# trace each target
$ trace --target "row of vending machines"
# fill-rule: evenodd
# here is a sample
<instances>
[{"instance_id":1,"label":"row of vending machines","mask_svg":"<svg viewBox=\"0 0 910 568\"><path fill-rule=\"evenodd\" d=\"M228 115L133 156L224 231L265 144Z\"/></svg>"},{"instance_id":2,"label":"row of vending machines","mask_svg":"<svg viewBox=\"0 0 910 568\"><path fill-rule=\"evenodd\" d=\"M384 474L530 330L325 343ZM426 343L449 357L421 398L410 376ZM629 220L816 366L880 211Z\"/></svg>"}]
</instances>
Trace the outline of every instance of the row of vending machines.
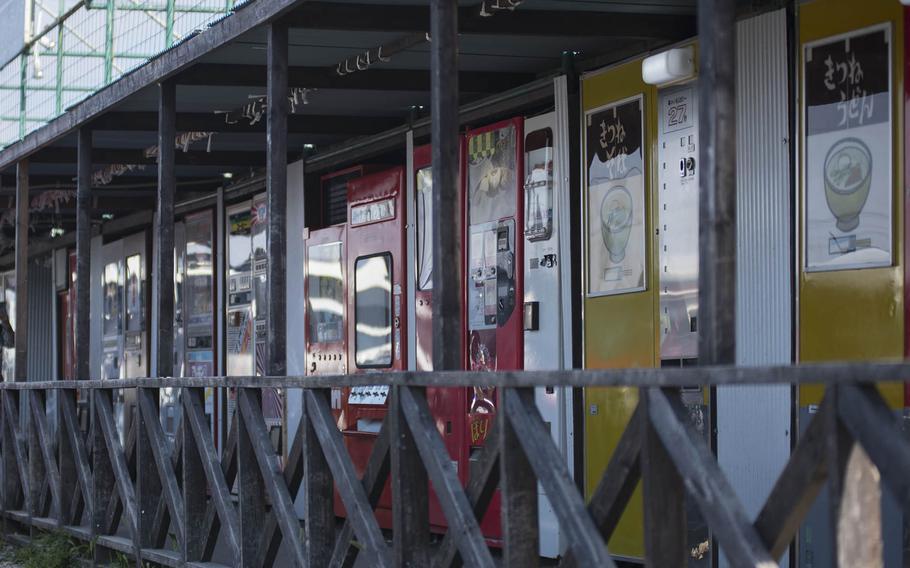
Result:
<instances>
[{"instance_id":1,"label":"row of vending machines","mask_svg":"<svg viewBox=\"0 0 910 568\"><path fill-rule=\"evenodd\" d=\"M698 292L699 113L695 83L697 46L690 42L672 47L675 60L693 63L687 75L658 85L642 78L643 57L581 76L577 98L570 97L567 77L554 80L553 110L464 130L461 141L459 196L464 209L461 226L434 228L431 148L408 142L404 163L369 163L288 180L288 372L310 376L432 369L433 231L457 231L461 238L464 367L480 371L687 366L697 364ZM788 19L781 9L739 23L738 194L738 299L739 342L738 364L778 364L849 357L903 356L905 342L902 192L899 145L874 153L892 181L869 186L875 207L846 222L826 204L825 165L860 165L862 153L820 162L808 172L807 156L826 157L804 143L801 125L816 115L794 115L789 106ZM181 217L176 233L175 375L262 375L268 326L266 200L260 192L233 200L223 191L224 201ZM682 394L692 425L709 440L751 515L756 513L788 457L793 441L822 396L810 387L716 392L694 385ZM843 0L825 0L800 9L799 41L806 40L800 87L823 89L827 56L867 58L867 83L876 72L896 79L873 82L897 136L901 136L902 99L892 92L903 79L903 20L898 8L861 9ZM93 245L93 306L102 305L96 368L108 379L150 374L150 232ZM536 402L568 467L590 498L638 401L637 388L552 388L536 389ZM428 401L458 477L466 484L500 405L494 388L428 388ZM333 389L331 407L356 468L362 472L387 411L388 389L370 386ZM608 544L612 554L629 559L642 559L644 547L641 493L637 490ZM263 397L264 413L283 452L300 410L293 394L273 390ZM811 516L800 534L799 565L825 566L824 515ZM545 494L540 495L541 553L557 557L566 543ZM710 537L696 510L688 512L693 566L710 563ZM218 437L226 431L234 407L230 392L211 392L206 407ZM881 124L874 136L850 124L835 128L836 140L863 136L867 147L890 140ZM849 27L825 23L822 5L834 5L860 19ZM481 524L491 543L501 538L497 496ZM376 510L380 523L390 528L392 495L387 487ZM162 417L169 432L177 426L173 399L162 398ZM436 531L445 530L445 518L432 497L430 520ZM900 515L889 513L884 523L889 535L903 525ZM902 397L888 396L893 408L907 406ZM794 135L806 149L805 157L792 148ZM124 399L119 411L125 422L131 405Z\"/></svg>"},{"instance_id":2,"label":"row of vending machines","mask_svg":"<svg viewBox=\"0 0 910 568\"><path fill-rule=\"evenodd\" d=\"M561 369L571 362L571 316L568 306L570 262L561 263L568 246L568 225L560 225L559 216L568 213L566 185L561 183L557 154L566 150L558 141L555 112L529 118L516 118L465 132L462 142L462 170L460 188L465 215L462 226L441 228L462 233L463 247L456 256L464 265L464 366L469 370ZM433 184L430 146L414 147L407 166L359 166L321 177L321 193L327 203L343 191L348 211L338 222L305 232L306 370L309 376L432 369L433 268ZM498 408L498 396L494 388L428 388L427 400L458 476L467 484L477 451L483 446ZM362 472L388 408L388 387L334 388L331 405L356 468ZM567 463L573 462L572 390L554 387L538 390L537 402ZM557 556L560 544L557 524L544 495L541 500L542 550L549 556ZM498 494L480 525L491 542L500 539ZM388 487L378 501L377 516L383 526L391 527L391 496ZM430 521L436 531L447 525L437 501L431 498ZM343 514L343 506L336 500L336 512Z\"/></svg>"}]
</instances>

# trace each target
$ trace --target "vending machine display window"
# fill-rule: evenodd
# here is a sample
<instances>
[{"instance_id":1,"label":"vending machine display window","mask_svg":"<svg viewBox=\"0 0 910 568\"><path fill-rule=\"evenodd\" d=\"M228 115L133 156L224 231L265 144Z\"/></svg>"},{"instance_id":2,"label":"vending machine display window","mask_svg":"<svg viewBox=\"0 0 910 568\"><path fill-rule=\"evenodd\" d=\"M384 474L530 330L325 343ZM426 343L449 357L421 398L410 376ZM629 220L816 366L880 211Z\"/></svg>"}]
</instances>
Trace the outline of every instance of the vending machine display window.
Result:
<instances>
[{"instance_id":1,"label":"vending machine display window","mask_svg":"<svg viewBox=\"0 0 910 568\"><path fill-rule=\"evenodd\" d=\"M417 276L418 290L432 290L433 229L432 167L426 167L417 171L416 179L417 197Z\"/></svg>"},{"instance_id":2,"label":"vending machine display window","mask_svg":"<svg viewBox=\"0 0 910 568\"><path fill-rule=\"evenodd\" d=\"M525 137L525 159L527 175L524 187L525 193L525 234L530 241L548 240L551 236L553 223L553 137L551 129L547 128L532 132Z\"/></svg>"},{"instance_id":3,"label":"vending machine display window","mask_svg":"<svg viewBox=\"0 0 910 568\"><path fill-rule=\"evenodd\" d=\"M118 336L121 330L122 308L122 289L120 279L120 267L118 262L113 262L106 265L104 271L104 305L103 334L106 336Z\"/></svg>"},{"instance_id":4,"label":"vending machine display window","mask_svg":"<svg viewBox=\"0 0 910 568\"><path fill-rule=\"evenodd\" d=\"M336 242L310 247L307 263L308 279L308 292L309 332L315 343L333 343L343 340L343 290L342 243Z\"/></svg>"},{"instance_id":5,"label":"vending machine display window","mask_svg":"<svg viewBox=\"0 0 910 568\"><path fill-rule=\"evenodd\" d=\"M126 274L127 284L126 291L127 295L126 312L126 331L131 332L140 332L143 330L144 318L144 289L142 281L142 261L140 255L131 255L126 260Z\"/></svg>"},{"instance_id":6,"label":"vending machine display window","mask_svg":"<svg viewBox=\"0 0 910 568\"><path fill-rule=\"evenodd\" d=\"M391 285L392 279L391 256L388 252L357 259L355 269L355 362L359 368L378 368L392 366L392 295Z\"/></svg>"}]
</instances>

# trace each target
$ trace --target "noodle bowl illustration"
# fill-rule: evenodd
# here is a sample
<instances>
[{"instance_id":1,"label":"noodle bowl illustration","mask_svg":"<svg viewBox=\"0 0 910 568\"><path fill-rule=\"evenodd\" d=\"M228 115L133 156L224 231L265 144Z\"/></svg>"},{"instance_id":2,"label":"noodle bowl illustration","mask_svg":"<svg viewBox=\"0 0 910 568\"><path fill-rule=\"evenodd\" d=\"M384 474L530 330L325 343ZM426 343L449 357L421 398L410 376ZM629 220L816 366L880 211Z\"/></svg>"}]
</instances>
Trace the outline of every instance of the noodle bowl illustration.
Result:
<instances>
[{"instance_id":1,"label":"noodle bowl illustration","mask_svg":"<svg viewBox=\"0 0 910 568\"><path fill-rule=\"evenodd\" d=\"M618 185L610 189L606 194L603 200L600 211L602 236L604 244L609 252L611 263L619 263L624 259L632 225L633 209L632 196L624 186Z\"/></svg>"},{"instance_id":2,"label":"noodle bowl illustration","mask_svg":"<svg viewBox=\"0 0 910 568\"><path fill-rule=\"evenodd\" d=\"M859 224L859 216L867 200L870 191L872 166L872 155L865 143L856 138L846 138L837 142L831 147L826 155L824 169L825 194L828 207L837 220L836 225L841 232L853 231Z\"/></svg>"}]
</instances>

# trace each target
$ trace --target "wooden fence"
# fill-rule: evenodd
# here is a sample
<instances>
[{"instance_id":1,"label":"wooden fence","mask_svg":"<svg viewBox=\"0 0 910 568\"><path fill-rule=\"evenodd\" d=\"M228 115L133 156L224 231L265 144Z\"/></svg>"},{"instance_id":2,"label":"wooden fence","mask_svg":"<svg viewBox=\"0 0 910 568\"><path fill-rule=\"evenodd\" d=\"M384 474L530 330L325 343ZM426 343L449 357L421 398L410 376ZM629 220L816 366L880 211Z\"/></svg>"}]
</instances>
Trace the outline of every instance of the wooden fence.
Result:
<instances>
[{"instance_id":1,"label":"wooden fence","mask_svg":"<svg viewBox=\"0 0 910 568\"><path fill-rule=\"evenodd\" d=\"M720 548L734 566L774 566L790 545L822 485L829 482L834 551L839 566L871 566L882 539L879 500L883 484L910 515L910 443L873 383L881 381L910 381L910 363L879 363L755 368L728 367L509 373L405 373L313 378L297 377L164 378L102 381L7 382L0 384L2 396L2 500L6 537L55 529L92 543L96 562L113 550L142 562L172 566L210 566L218 541L236 566L274 566L282 542L298 566L350 566L360 554L373 566L494 566L498 555L507 566L538 565L538 482L543 487L569 543L562 566L614 566L606 545L639 480L644 488L646 564L657 567L685 566L688 558L685 498L694 500ZM690 423L678 393L681 386L710 385L824 383L827 392L756 520L748 518L704 438ZM590 502L584 502L534 402L533 388L548 385L581 387L638 386L639 403ZM459 481L427 403L425 387L479 385L499 387L499 406L492 430L466 488ZM390 406L362 478L358 476L329 408L331 386L390 385ZM284 461L275 452L261 409L261 388L302 389L302 416ZM204 387L236 388L236 410L230 431L219 455L203 408ZM497 486L502 491L502 551L491 550L478 525ZM159 420L159 388L180 388L181 414L175 443L168 440ZM134 389L136 404L124 444L116 424L113 397L116 389ZM394 492L391 543L372 514L388 478ZM428 516L428 479L451 528L431 545ZM349 514L337 521L333 507L333 486ZM77 399L91 402L90 420L80 420ZM293 503L299 493L305 501L306 517L299 521ZM49 430L48 412L59 416L56 436ZM51 390L56 391L54 407L48 401Z\"/></svg>"}]
</instances>

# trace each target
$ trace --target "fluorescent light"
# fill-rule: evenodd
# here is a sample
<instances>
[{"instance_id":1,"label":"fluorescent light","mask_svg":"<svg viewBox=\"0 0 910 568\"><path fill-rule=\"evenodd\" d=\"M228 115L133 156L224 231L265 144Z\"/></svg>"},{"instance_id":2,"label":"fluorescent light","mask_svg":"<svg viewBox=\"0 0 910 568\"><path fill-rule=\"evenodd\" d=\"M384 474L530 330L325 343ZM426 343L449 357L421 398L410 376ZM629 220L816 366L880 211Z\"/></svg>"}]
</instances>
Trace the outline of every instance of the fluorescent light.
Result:
<instances>
[{"instance_id":1,"label":"fluorescent light","mask_svg":"<svg viewBox=\"0 0 910 568\"><path fill-rule=\"evenodd\" d=\"M649 84L661 86L684 81L695 77L694 46L688 46L681 48L675 48L646 58L642 63L642 80Z\"/></svg>"}]
</instances>

